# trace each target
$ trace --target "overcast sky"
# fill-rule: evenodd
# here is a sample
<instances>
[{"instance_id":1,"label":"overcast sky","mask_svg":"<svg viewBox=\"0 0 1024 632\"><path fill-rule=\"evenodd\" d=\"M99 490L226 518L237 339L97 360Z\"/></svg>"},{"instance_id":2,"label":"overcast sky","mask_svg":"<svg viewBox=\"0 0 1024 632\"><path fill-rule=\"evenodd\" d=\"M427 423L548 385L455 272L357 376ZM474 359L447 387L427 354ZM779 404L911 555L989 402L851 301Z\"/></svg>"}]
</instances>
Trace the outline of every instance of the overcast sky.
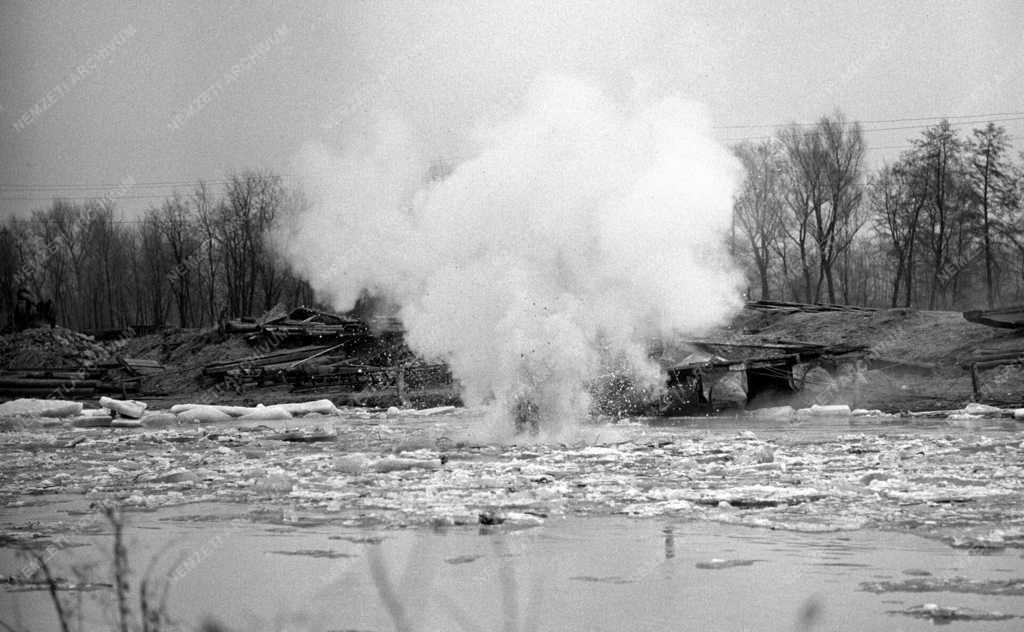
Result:
<instances>
[{"instance_id":1,"label":"overcast sky","mask_svg":"<svg viewBox=\"0 0 1024 632\"><path fill-rule=\"evenodd\" d=\"M409 120L443 159L465 155L474 129L515 109L529 83L544 72L583 75L625 102L637 95L679 94L705 103L722 139L765 136L779 123L812 121L836 108L865 123L872 165L894 157L921 126L947 115L966 125L994 113L1024 150L1024 2L847 2L823 9L821 2L674 2L564 3L395 1L300 3L241 2L101 3L5 2L0 7L0 217L44 206L57 190L70 197L102 196L128 177L135 183L118 203L127 218L198 178L218 182L233 171L263 167L288 176L302 143L315 140L339 147L361 134L380 109Z\"/></svg>"}]
</instances>

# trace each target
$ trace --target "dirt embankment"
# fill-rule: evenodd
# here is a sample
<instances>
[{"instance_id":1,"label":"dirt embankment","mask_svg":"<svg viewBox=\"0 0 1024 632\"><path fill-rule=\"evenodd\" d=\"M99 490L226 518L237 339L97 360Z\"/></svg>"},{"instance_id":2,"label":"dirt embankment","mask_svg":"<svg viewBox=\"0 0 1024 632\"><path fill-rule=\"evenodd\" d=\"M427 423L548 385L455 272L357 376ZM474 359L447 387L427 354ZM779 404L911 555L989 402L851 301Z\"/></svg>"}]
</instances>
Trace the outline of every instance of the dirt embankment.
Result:
<instances>
[{"instance_id":1,"label":"dirt embankment","mask_svg":"<svg viewBox=\"0 0 1024 632\"><path fill-rule=\"evenodd\" d=\"M850 312L787 313L746 310L733 322L732 329L760 337L796 340L825 344L868 345L878 356L936 365L940 368L953 368L959 362L981 353L1024 351L1024 335L1011 330L1003 330L967 322L960 312L938 311L922 311L898 308L889 310Z\"/></svg>"},{"instance_id":2,"label":"dirt embankment","mask_svg":"<svg viewBox=\"0 0 1024 632\"><path fill-rule=\"evenodd\" d=\"M166 373L150 378L146 383L147 390L174 395L186 395L203 390L200 381L203 367L212 363L230 360L239 360L256 355L259 351L248 344L241 335L222 335L215 329L183 330L137 337L128 341L124 352L127 356L157 361L166 367Z\"/></svg>"},{"instance_id":3,"label":"dirt embankment","mask_svg":"<svg viewBox=\"0 0 1024 632\"><path fill-rule=\"evenodd\" d=\"M862 374L855 388L844 389L835 397L856 406L889 410L923 410L956 408L971 400L973 396L970 373L959 365L984 354L1024 352L1024 333L993 328L968 322L957 312L892 309L875 311L792 313L746 310L739 315L728 329L720 333L763 341L796 341L823 344L867 345L872 368ZM1024 361L981 372L982 398L986 403L1012 405L1024 404Z\"/></svg>"},{"instance_id":4,"label":"dirt embankment","mask_svg":"<svg viewBox=\"0 0 1024 632\"><path fill-rule=\"evenodd\" d=\"M222 383L220 387L203 378L203 367L214 363L237 360L252 359L280 349L250 345L242 335L224 334L213 328L204 329L178 330L132 338L125 346L124 356L157 361L163 365L165 372L145 378L141 398L161 406L202 401L224 404L253 405L260 403L269 404L280 401L292 401L317 398L289 396L287 385L275 385L238 391Z\"/></svg>"},{"instance_id":5,"label":"dirt embankment","mask_svg":"<svg viewBox=\"0 0 1024 632\"><path fill-rule=\"evenodd\" d=\"M98 342L91 336L60 327L51 328L43 327L0 336L0 370L14 370L22 368L46 367L57 370L74 370L85 364L93 364L108 361L117 350L116 344L103 344Z\"/></svg>"},{"instance_id":6,"label":"dirt embankment","mask_svg":"<svg viewBox=\"0 0 1024 632\"><path fill-rule=\"evenodd\" d=\"M243 334L223 334L215 329L202 330L183 330L135 338L128 342L124 355L160 362L165 368L164 373L147 378L140 397L161 406L183 403L201 402L251 406L255 405L329 398L339 405L386 407L393 405L416 407L429 407L458 403L458 396L450 385L406 386L400 399L394 387L374 385L359 390L327 386L320 390L293 392L292 386L275 375L259 381L245 380L241 382L213 378L203 374L204 367L217 363L252 360L254 364L265 356L296 348L296 343L269 339L251 344ZM352 364L361 364L362 357L351 355ZM393 343L380 341L382 349Z\"/></svg>"},{"instance_id":7,"label":"dirt embankment","mask_svg":"<svg viewBox=\"0 0 1024 632\"><path fill-rule=\"evenodd\" d=\"M708 338L758 343L799 342L866 346L873 362L850 388L832 389L829 403L843 402L855 407L878 408L889 411L950 409L960 407L973 397L970 373L959 365L982 354L1024 352L1024 333L992 328L967 322L959 312L922 311L903 309L871 311L789 312L746 309L727 328L708 334ZM211 363L252 358L269 349L251 346L242 335L224 335L214 329L173 331L121 340L117 355L159 361L166 369L163 373L146 378L140 397L168 404L197 400L212 386L201 381L203 367ZM64 330L34 330L0 338L0 349L7 365L76 366L105 349L87 336ZM1024 361L982 372L983 402L1001 405L1024 405ZM217 402L251 404L296 399L287 385L275 385L239 392L221 389L216 394ZM813 394L783 395L777 401L752 403L756 406L789 403L803 406ZM314 397L332 397L329 392Z\"/></svg>"}]
</instances>

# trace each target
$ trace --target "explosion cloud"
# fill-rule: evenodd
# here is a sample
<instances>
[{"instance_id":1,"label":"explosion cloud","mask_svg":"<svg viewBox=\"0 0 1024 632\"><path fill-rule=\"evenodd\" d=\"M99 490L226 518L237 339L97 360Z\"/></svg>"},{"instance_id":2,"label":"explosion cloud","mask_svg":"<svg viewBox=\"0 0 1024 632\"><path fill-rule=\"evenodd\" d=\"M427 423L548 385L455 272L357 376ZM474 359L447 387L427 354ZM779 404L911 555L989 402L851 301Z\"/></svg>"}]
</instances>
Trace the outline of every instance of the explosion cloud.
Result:
<instances>
[{"instance_id":1,"label":"explosion cloud","mask_svg":"<svg viewBox=\"0 0 1024 632\"><path fill-rule=\"evenodd\" d=\"M730 225L732 198L741 171L729 151L712 139L709 121L702 107L674 96L645 104L621 105L581 80L556 75L534 83L516 115L478 131L475 152L435 178L438 156L416 142L416 133L395 116L382 117L369 137L337 154L322 145L307 145L298 161L313 203L290 224L282 246L287 257L337 309L350 309L365 288L397 302L410 346L423 356L448 362L468 404L492 403L499 414L531 406L548 435L557 433L589 410L587 383L611 363L624 367L640 384L657 385L664 377L646 355L650 338L698 333L727 319L740 303L740 277L726 254L725 237Z\"/></svg>"}]
</instances>

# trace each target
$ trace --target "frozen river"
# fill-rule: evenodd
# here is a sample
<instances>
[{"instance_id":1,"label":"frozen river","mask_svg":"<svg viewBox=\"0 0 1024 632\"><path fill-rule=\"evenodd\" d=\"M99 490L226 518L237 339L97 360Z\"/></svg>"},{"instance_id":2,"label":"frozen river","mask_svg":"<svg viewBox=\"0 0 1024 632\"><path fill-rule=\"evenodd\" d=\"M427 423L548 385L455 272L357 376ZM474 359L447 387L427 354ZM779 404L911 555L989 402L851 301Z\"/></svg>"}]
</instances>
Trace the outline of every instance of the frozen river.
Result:
<instances>
[{"instance_id":1,"label":"frozen river","mask_svg":"<svg viewBox=\"0 0 1024 632\"><path fill-rule=\"evenodd\" d=\"M804 630L927 629L937 620L970 630L1019 630L1024 612L1024 433L1019 422L995 420L812 419L800 424L724 418L649 420L612 424L593 422L561 444L503 445L469 439L481 416L471 411L387 420L354 410L341 417L139 430L69 429L59 424L11 425L0 437L3 460L0 571L10 579L0 595L0 620L17 630L57 629L50 593L25 550L37 550L51 569L65 603L84 619L83 629L113 629L112 528L98 507L115 502L123 508L131 606L137 610L141 580L166 598L165 610L181 629L195 629L209 616L236 630Z\"/></svg>"}]
</instances>

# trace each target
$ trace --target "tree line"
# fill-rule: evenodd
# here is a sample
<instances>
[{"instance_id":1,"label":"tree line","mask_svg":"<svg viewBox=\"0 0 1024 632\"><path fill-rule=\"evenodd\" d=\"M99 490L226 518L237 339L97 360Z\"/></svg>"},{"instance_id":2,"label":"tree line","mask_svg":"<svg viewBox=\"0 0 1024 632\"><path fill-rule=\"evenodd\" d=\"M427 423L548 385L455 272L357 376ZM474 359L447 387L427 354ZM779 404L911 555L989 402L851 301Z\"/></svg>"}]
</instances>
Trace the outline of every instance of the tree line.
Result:
<instances>
[{"instance_id":1,"label":"tree line","mask_svg":"<svg viewBox=\"0 0 1024 632\"><path fill-rule=\"evenodd\" d=\"M78 330L107 330L143 326L206 327L224 318L263 313L278 304L313 304L313 292L308 283L297 277L276 253L272 242L276 226L305 203L301 194L285 185L280 177L269 173L249 171L231 176L220 192L201 182L187 193L175 193L134 220L122 221L115 218L115 202L111 199L78 203L60 199L25 218L10 218L0 230L0 325L13 325L21 302L52 303L58 324Z\"/></svg>"},{"instance_id":2,"label":"tree line","mask_svg":"<svg viewBox=\"0 0 1024 632\"><path fill-rule=\"evenodd\" d=\"M732 148L747 173L735 197L731 248L746 273L748 298L936 309L962 309L1024 301L1024 152L1015 156L1006 130L992 123L963 135L945 119L924 129L895 161L869 172L865 162L866 147L861 126L837 112L809 125L790 124L763 141L740 143ZM59 199L27 218L10 218L0 228L0 326L11 326L26 297L51 309L60 325L82 330L122 329L131 326L211 326L224 318L259 314L277 305L315 304L314 292L307 282L296 276L274 248L275 229L306 204L301 192L285 185L278 175L248 170L230 177L220 191L200 182L190 192L175 193L134 220L117 220L114 198L80 203Z\"/></svg>"},{"instance_id":3,"label":"tree line","mask_svg":"<svg viewBox=\"0 0 1024 632\"><path fill-rule=\"evenodd\" d=\"M1010 139L1004 128L990 123L964 136L945 119L926 128L894 162L869 171L865 164L865 144L861 126L836 113L807 126L789 125L764 141L740 143L733 148L747 174L735 199L732 249L746 270L749 298L933 309L963 309L1019 302L1024 298L1024 226L1021 203L1024 198L1024 152L1014 158Z\"/></svg>"}]
</instances>

